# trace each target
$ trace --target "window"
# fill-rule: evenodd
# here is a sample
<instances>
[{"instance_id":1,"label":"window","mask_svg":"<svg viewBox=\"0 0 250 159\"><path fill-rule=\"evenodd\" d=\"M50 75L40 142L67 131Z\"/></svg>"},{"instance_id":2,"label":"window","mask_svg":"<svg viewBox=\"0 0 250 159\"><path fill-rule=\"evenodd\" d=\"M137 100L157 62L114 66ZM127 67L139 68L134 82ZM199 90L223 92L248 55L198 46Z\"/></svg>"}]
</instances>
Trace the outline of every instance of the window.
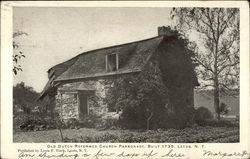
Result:
<instances>
[{"instance_id":1,"label":"window","mask_svg":"<svg viewBox=\"0 0 250 159\"><path fill-rule=\"evenodd\" d=\"M110 72L118 70L118 54L109 54L111 55L106 55L106 71L109 72Z\"/></svg>"}]
</instances>

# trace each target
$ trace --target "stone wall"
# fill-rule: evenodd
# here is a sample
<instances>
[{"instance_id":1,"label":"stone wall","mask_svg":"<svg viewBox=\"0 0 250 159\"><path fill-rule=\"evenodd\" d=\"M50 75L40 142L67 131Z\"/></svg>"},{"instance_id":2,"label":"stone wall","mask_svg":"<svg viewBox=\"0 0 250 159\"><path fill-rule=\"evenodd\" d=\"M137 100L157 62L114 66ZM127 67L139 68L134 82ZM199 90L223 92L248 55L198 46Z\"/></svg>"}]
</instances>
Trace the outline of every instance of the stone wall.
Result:
<instances>
[{"instance_id":1,"label":"stone wall","mask_svg":"<svg viewBox=\"0 0 250 159\"><path fill-rule=\"evenodd\" d=\"M74 118L78 119L79 117L78 105L77 100L77 95L73 93L67 92L63 93L58 93L56 97L56 109L57 111L60 115L62 119L67 119Z\"/></svg>"},{"instance_id":2,"label":"stone wall","mask_svg":"<svg viewBox=\"0 0 250 159\"><path fill-rule=\"evenodd\" d=\"M107 105L105 101L106 93L108 89L112 86L112 83L113 79L109 79L102 80L104 79L100 79L98 80L93 80L77 82L70 83L64 84L58 87L58 89L56 97L56 110L60 115L62 119L67 119L74 118L78 119L80 118L79 113L78 95L78 91L85 91L94 92L87 95L88 100L87 101L88 109L89 114L94 114L100 116L104 115L108 112Z\"/></svg>"}]
</instances>

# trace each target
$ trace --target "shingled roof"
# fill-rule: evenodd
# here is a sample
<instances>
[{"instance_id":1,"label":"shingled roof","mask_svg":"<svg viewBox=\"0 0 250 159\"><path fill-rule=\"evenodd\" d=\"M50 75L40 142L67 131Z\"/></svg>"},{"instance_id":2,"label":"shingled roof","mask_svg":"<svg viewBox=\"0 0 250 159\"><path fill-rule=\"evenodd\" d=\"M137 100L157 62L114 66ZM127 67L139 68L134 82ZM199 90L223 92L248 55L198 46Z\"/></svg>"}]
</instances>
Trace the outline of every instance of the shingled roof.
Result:
<instances>
[{"instance_id":1,"label":"shingled roof","mask_svg":"<svg viewBox=\"0 0 250 159\"><path fill-rule=\"evenodd\" d=\"M146 62L147 58L154 52L164 37L157 37L141 41L110 47L91 51L81 54L74 63L68 69L55 79L55 81L62 81L74 79L94 77L101 76L126 73L140 71ZM106 55L112 54L117 52L119 55L119 70L112 72L106 72L106 60L105 62Z\"/></svg>"},{"instance_id":2,"label":"shingled roof","mask_svg":"<svg viewBox=\"0 0 250 159\"><path fill-rule=\"evenodd\" d=\"M155 52L159 45L163 40L165 36L157 36L157 37L129 43L120 45L113 46L95 50L89 51L81 54L67 61L57 65L49 69L48 72L50 80L49 80L41 94L40 99L47 92L53 82L67 81L72 80L76 80L90 78L96 78L105 76L109 76L128 73L140 72L147 61L151 55ZM106 55L112 54L115 53L119 53L119 70L111 72L106 72L105 62ZM53 78L53 80L50 79Z\"/></svg>"}]
</instances>

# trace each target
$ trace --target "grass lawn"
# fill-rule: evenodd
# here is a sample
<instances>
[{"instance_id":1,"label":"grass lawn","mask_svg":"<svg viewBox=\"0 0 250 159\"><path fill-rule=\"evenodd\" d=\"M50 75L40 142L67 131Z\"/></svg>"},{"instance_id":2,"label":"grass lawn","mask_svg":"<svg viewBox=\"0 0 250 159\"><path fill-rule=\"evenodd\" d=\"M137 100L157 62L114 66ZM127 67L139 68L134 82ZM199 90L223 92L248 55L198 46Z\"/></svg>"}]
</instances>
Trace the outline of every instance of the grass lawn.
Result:
<instances>
[{"instance_id":1,"label":"grass lawn","mask_svg":"<svg viewBox=\"0 0 250 159\"><path fill-rule=\"evenodd\" d=\"M239 142L239 128L235 127L208 127L202 127L197 127L191 128L187 128L180 130L173 129L163 130L151 130L147 131L131 130L100 130L87 128L75 129L63 129L62 132L66 142L79 142L83 143L90 142L96 143L101 142L117 142L115 143L124 142L142 142L173 143L189 143L200 142L198 143L207 142L218 143L235 142ZM25 142L29 143L34 142L34 143L49 142L62 142L59 130L55 129L54 130L40 131L18 132L14 132L13 137L13 142Z\"/></svg>"},{"instance_id":2,"label":"grass lawn","mask_svg":"<svg viewBox=\"0 0 250 159\"><path fill-rule=\"evenodd\" d=\"M60 134L60 132L58 129L54 129L52 130L40 131L36 131L18 132L14 132L13 141L16 142L32 142L37 143L46 142L62 142ZM82 128L80 129L62 129L63 136L64 138L66 137L71 139L74 138L79 138L82 136L105 135L104 134L109 132L113 134L122 133L122 131L120 130L113 130L99 131L95 129L86 128Z\"/></svg>"}]
</instances>

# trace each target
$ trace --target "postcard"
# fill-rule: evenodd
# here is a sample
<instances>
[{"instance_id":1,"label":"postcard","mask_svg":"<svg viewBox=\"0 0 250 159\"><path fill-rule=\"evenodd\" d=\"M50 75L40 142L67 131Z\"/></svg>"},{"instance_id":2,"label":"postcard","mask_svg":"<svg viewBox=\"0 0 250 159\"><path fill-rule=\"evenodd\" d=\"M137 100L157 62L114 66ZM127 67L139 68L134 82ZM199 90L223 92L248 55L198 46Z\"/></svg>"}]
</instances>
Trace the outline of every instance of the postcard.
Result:
<instances>
[{"instance_id":1,"label":"postcard","mask_svg":"<svg viewBox=\"0 0 250 159\"><path fill-rule=\"evenodd\" d=\"M213 159L227 158L238 159L245 159L250 158L249 77L249 3L244 1L107 1L6 1L1 3L1 140L1 158L8 159L48 159L52 158L61 159L107 159L111 158L132 159L169 159L173 158L184 159L192 158Z\"/></svg>"}]
</instances>

